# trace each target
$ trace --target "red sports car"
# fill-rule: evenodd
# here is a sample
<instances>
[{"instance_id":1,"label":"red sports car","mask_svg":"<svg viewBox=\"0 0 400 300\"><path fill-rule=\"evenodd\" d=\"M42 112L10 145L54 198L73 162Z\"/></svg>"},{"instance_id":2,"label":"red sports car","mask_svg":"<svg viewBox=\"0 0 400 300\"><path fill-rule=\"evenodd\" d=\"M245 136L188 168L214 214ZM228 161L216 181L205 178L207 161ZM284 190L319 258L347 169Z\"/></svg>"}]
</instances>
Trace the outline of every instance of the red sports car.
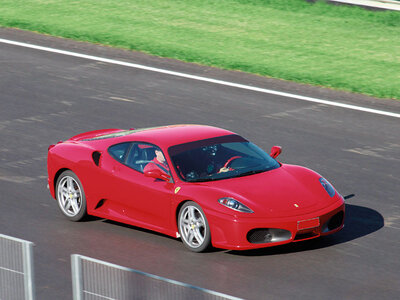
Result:
<instances>
[{"instance_id":1,"label":"red sports car","mask_svg":"<svg viewBox=\"0 0 400 300\"><path fill-rule=\"evenodd\" d=\"M51 195L56 199L63 214L72 221L79 221L88 214L153 230L181 239L186 247L193 251L200 252L212 245L219 248L239 250L266 247L314 238L336 232L343 228L345 204L343 198L328 181L315 172L303 167L279 163L276 158L281 152L281 147L273 146L270 155L244 138L230 131L210 126L194 125L176 125L152 128L122 130L110 129L87 132L50 146L48 153L48 182Z\"/></svg>"}]
</instances>

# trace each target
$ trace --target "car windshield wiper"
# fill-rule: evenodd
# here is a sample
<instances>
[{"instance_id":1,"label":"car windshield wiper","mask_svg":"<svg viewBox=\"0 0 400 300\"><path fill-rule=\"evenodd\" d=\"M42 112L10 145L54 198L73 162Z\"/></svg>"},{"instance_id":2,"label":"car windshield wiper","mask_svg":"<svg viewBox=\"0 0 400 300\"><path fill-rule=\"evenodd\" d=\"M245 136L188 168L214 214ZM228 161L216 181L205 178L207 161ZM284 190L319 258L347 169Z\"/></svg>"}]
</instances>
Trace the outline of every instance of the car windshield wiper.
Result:
<instances>
[{"instance_id":1,"label":"car windshield wiper","mask_svg":"<svg viewBox=\"0 0 400 300\"><path fill-rule=\"evenodd\" d=\"M187 182L202 182L215 181L225 179L227 179L239 177L251 175L268 171L268 169L261 169L259 170L252 170L242 173L239 174L235 176L222 177L214 178L202 178L194 179Z\"/></svg>"},{"instance_id":2,"label":"car windshield wiper","mask_svg":"<svg viewBox=\"0 0 400 300\"><path fill-rule=\"evenodd\" d=\"M202 182L213 181L221 179L224 179L222 178L201 178L197 179L194 179L187 182Z\"/></svg>"},{"instance_id":3,"label":"car windshield wiper","mask_svg":"<svg viewBox=\"0 0 400 300\"><path fill-rule=\"evenodd\" d=\"M266 169L261 169L259 170L251 170L237 175L234 177L239 177L251 175L264 172L268 170Z\"/></svg>"}]
</instances>

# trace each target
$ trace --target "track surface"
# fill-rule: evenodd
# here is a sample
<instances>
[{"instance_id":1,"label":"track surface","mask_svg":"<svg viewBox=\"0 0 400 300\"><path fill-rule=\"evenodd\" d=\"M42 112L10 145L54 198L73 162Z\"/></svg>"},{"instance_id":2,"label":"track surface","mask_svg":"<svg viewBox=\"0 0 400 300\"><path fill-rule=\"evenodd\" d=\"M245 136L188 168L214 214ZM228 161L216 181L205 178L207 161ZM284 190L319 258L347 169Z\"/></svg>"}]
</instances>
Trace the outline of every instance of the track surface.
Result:
<instances>
[{"instance_id":1,"label":"track surface","mask_svg":"<svg viewBox=\"0 0 400 300\"><path fill-rule=\"evenodd\" d=\"M4 44L0 45L0 232L34 242L37 299L71 299L70 254L77 253L247 299L317 298L324 299L393 299L400 294L400 203L400 119L382 116L253 92L202 82L38 51ZM283 146L282 162L304 165L327 177L343 195L355 195L347 200L347 217L345 230L335 235L311 241L253 251L238 252L217 250L202 255L188 252L179 240L129 226L98 219L82 223L69 222L63 217L46 189L46 157L48 145L78 133L94 129L144 127L177 123L197 123L219 126L239 133L267 150L275 144ZM94 55L117 59L267 88L318 97L400 113L400 102L376 99L305 86L233 72L216 70L109 48L79 43L8 29L0 29L0 37Z\"/></svg>"}]
</instances>

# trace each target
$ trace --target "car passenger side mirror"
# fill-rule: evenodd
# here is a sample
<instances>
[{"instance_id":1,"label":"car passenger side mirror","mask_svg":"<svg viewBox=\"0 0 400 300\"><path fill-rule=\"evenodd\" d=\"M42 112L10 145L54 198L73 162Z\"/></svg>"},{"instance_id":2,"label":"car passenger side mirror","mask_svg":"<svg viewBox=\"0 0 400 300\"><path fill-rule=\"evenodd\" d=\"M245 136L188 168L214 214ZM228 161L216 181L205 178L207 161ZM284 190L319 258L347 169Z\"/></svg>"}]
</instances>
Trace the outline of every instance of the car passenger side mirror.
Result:
<instances>
[{"instance_id":1,"label":"car passenger side mirror","mask_svg":"<svg viewBox=\"0 0 400 300\"><path fill-rule=\"evenodd\" d=\"M277 157L281 154L282 150L282 147L280 146L274 146L271 148L271 152L270 155L272 158L276 158Z\"/></svg>"},{"instance_id":2,"label":"car passenger side mirror","mask_svg":"<svg viewBox=\"0 0 400 300\"><path fill-rule=\"evenodd\" d=\"M145 170L144 172L144 176L153 178L158 179L164 180L165 181L169 181L171 177L170 175L160 169L156 168L158 169Z\"/></svg>"}]
</instances>

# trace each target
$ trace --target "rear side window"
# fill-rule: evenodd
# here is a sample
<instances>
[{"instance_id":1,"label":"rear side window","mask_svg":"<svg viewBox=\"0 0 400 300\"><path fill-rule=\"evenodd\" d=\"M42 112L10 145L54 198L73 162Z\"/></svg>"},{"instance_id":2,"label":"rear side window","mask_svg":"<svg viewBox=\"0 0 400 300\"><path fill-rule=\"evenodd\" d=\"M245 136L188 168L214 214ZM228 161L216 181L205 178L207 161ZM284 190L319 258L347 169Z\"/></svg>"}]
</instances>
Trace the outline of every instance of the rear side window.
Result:
<instances>
[{"instance_id":1,"label":"rear side window","mask_svg":"<svg viewBox=\"0 0 400 300\"><path fill-rule=\"evenodd\" d=\"M158 147L152 144L137 142L139 143L133 143L133 144L130 151L126 161L126 165L130 167L139 172L143 173L144 167L154 159L156 155L155 154L155 150L157 150L161 151Z\"/></svg>"},{"instance_id":2,"label":"rear side window","mask_svg":"<svg viewBox=\"0 0 400 300\"><path fill-rule=\"evenodd\" d=\"M156 157L156 150L160 151L162 154L162 150L158 146L151 144L143 142L126 142L110 146L108 149L109 154L115 159L121 163L139 172L143 173L146 165L154 163L153 161ZM167 171L169 171L169 167L167 165Z\"/></svg>"},{"instance_id":3,"label":"rear side window","mask_svg":"<svg viewBox=\"0 0 400 300\"><path fill-rule=\"evenodd\" d=\"M129 149L131 145L132 144L128 142L126 143L122 143L111 146L108 150L109 154L118 161L122 163L124 163Z\"/></svg>"}]
</instances>

